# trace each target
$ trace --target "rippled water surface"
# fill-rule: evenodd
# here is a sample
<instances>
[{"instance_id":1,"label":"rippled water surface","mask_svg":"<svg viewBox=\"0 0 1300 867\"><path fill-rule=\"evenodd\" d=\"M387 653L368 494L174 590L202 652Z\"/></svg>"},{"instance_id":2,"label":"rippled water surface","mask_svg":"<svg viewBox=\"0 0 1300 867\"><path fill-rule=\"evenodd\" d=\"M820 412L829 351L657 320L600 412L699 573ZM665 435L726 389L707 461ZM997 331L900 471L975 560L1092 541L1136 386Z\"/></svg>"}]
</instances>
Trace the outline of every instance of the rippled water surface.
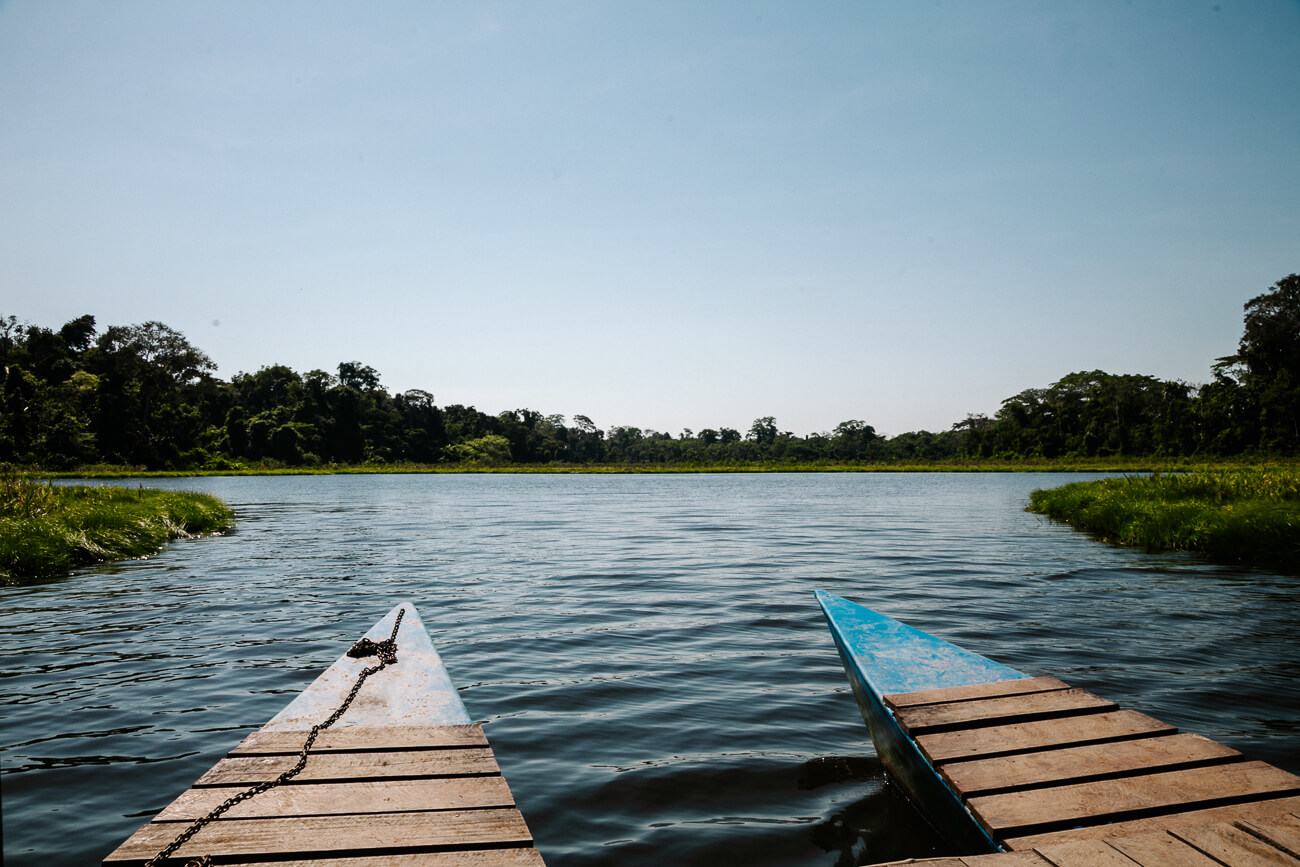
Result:
<instances>
[{"instance_id":1,"label":"rippled water surface","mask_svg":"<svg viewBox=\"0 0 1300 867\"><path fill-rule=\"evenodd\" d=\"M848 865L947 852L883 776L811 591L827 588L1031 674L1051 674L1300 773L1300 578L1112 547L1022 511L1028 493L1080 475L821 475L353 476L188 479L158 484L217 493L237 509L239 526L231 536L177 542L152 559L104 566L38 587L1 588L4 666L0 682L4 852L6 864L95 864L252 730L259 727L379 617L404 598L416 603L473 717L482 722L540 849L551 865Z\"/></svg>"}]
</instances>

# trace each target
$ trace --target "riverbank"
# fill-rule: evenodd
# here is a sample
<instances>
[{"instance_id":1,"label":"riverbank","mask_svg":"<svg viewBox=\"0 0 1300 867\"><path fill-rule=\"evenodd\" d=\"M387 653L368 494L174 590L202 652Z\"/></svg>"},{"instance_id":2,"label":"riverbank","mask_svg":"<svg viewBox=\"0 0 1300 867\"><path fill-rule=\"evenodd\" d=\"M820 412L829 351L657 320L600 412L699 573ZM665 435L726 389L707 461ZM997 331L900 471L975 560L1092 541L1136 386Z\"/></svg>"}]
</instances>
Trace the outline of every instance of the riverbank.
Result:
<instances>
[{"instance_id":1,"label":"riverbank","mask_svg":"<svg viewBox=\"0 0 1300 867\"><path fill-rule=\"evenodd\" d=\"M34 467L25 472L43 478L77 479L162 478L234 476L361 474L603 474L758 473L897 473L1064 472L1185 473L1209 470L1280 468L1300 472L1300 461L1293 459L1270 460L1159 458L1120 457L1004 460L996 459L973 459L903 462L817 462L801 463L769 462L742 464L510 464L491 466L470 463L448 464L404 464L390 463L338 464L291 467L272 462L217 469L152 470L141 467L106 465L87 466L65 471L45 471Z\"/></svg>"},{"instance_id":2,"label":"riverbank","mask_svg":"<svg viewBox=\"0 0 1300 867\"><path fill-rule=\"evenodd\" d=\"M223 532L234 525L234 512L217 498L205 494L137 488L57 486L11 475L0 478L0 583L11 584L63 574L72 568L97 562L142 557L155 552L172 539Z\"/></svg>"},{"instance_id":3,"label":"riverbank","mask_svg":"<svg viewBox=\"0 0 1300 867\"><path fill-rule=\"evenodd\" d=\"M1237 469L1207 470L1181 475L1157 475L1141 478L1120 478L1068 484L1057 489L1032 491L1028 510L1100 535L1103 540L1155 550L1199 551L1219 560L1267 564L1294 570L1300 561L1300 473L1293 468Z\"/></svg>"}]
</instances>

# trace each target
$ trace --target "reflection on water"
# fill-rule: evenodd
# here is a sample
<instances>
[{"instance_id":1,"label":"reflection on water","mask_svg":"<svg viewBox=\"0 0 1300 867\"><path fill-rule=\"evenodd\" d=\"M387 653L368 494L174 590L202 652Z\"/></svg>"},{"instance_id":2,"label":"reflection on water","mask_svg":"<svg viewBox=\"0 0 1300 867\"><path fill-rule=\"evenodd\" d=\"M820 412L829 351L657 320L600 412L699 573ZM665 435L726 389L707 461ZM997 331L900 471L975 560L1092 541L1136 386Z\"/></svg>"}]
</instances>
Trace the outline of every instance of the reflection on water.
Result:
<instances>
[{"instance_id":1,"label":"reflection on water","mask_svg":"<svg viewBox=\"0 0 1300 867\"><path fill-rule=\"evenodd\" d=\"M542 852L553 864L848 865L949 853L886 777L876 760L811 591L820 587L864 603L1031 674L1051 674L1299 772L1300 579L1111 547L1022 511L1029 489L1080 478L1024 475L658 475L654 476L449 476L210 478L159 483L214 492L236 506L239 529L228 537L178 542L151 560L113 564L41 586L1 589L5 667L1 673L4 851L6 864L92 864L184 789L248 731L262 725L354 639L402 598L416 603L473 717L483 723Z\"/></svg>"}]
</instances>

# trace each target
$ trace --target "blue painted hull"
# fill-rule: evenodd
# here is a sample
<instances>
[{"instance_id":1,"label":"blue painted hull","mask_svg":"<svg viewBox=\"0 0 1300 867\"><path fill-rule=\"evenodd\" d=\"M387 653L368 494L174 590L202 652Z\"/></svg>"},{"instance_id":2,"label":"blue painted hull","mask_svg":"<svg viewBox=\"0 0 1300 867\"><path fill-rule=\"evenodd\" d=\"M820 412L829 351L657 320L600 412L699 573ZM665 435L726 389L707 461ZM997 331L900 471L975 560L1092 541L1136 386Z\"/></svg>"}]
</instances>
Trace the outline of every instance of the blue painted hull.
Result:
<instances>
[{"instance_id":1,"label":"blue painted hull","mask_svg":"<svg viewBox=\"0 0 1300 867\"><path fill-rule=\"evenodd\" d=\"M887 770L934 826L955 845L976 851L998 852L1002 848L977 823L896 720L883 699L885 695L1026 678L1025 674L967 651L866 608L820 590L817 595L875 748Z\"/></svg>"}]
</instances>

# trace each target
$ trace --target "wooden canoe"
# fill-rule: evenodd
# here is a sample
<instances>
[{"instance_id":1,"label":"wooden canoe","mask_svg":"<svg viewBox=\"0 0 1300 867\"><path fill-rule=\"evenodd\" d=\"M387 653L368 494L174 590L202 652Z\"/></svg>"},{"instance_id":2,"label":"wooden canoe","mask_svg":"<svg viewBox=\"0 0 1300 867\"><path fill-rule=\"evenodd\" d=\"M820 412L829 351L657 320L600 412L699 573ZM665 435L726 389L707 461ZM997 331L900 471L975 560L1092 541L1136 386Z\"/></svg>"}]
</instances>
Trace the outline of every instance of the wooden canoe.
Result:
<instances>
[{"instance_id":1,"label":"wooden canoe","mask_svg":"<svg viewBox=\"0 0 1300 867\"><path fill-rule=\"evenodd\" d=\"M1130 852L1157 844L1160 852L1178 851L1139 862L1157 865L1214 863L1189 838L1219 840L1224 827L1268 847L1270 863L1300 865L1289 844L1279 844L1259 828L1290 828L1300 810L1300 778L1196 734L1179 734L1176 728L1053 678L1029 676L834 595L816 593L877 752L887 770L938 831L967 854L1034 849L1051 863L1062 864L1057 847L1105 845L1110 850Z\"/></svg>"},{"instance_id":2,"label":"wooden canoe","mask_svg":"<svg viewBox=\"0 0 1300 867\"><path fill-rule=\"evenodd\" d=\"M1027 675L968 651L862 606L820 590L815 593L834 639L851 686L877 752L886 769L938 830L958 845L976 852L1000 851L997 842L984 831L920 751L914 739L906 733L885 701L885 695L1020 679Z\"/></svg>"},{"instance_id":3,"label":"wooden canoe","mask_svg":"<svg viewBox=\"0 0 1300 867\"><path fill-rule=\"evenodd\" d=\"M173 866L208 855L216 864L373 865L403 864L538 867L543 863L480 726L472 722L413 604L405 603L394 608L363 637L376 644L390 638L401 611L400 627L395 635L397 660L367 678L346 711L332 725L320 731L300 773L232 807L207 824L162 863ZM261 729L252 733L159 814L104 860L105 866L143 865L215 807L250 788L277 778L295 765L310 731L328 719L345 700L363 671L379 665L376 656L356 658L345 653Z\"/></svg>"}]
</instances>

